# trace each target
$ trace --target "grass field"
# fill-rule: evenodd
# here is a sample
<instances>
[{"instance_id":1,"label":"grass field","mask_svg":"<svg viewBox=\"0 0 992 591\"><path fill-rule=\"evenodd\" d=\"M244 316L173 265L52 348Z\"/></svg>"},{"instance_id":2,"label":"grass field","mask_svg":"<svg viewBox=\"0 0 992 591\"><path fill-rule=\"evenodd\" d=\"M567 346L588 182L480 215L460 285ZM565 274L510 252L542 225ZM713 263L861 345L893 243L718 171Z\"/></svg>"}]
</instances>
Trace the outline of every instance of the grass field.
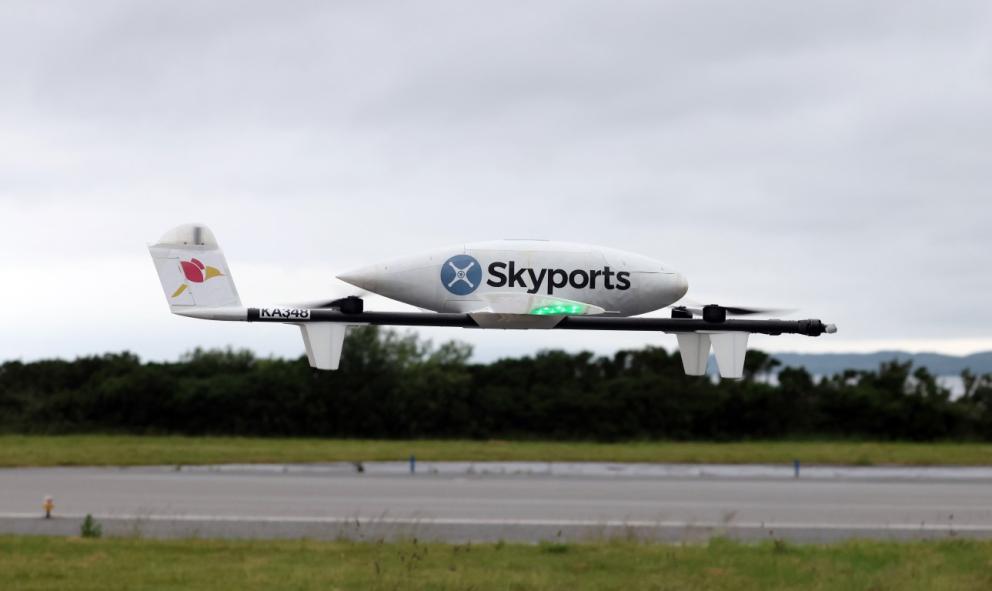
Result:
<instances>
[{"instance_id":1,"label":"grass field","mask_svg":"<svg viewBox=\"0 0 992 591\"><path fill-rule=\"evenodd\" d=\"M406 460L412 453L420 461L445 460L490 461L583 461L705 463L791 463L794 458L808 464L868 465L992 465L992 444L968 443L894 443L801 441L797 442L692 443L680 442L636 442L611 444L554 442L484 441L409 441L136 436L86 435L78 436L40 436L4 435L0 438L0 466L117 465L185 465L219 463L267 463Z\"/></svg>"},{"instance_id":2,"label":"grass field","mask_svg":"<svg viewBox=\"0 0 992 591\"><path fill-rule=\"evenodd\" d=\"M882 590L992 589L992 542L961 541L905 543L857 542L826 546L794 546L770 541L756 546L716 540L704 545L676 546L617 543L519 545L501 544L471 545L422 544L411 541L391 544L297 541L242 541L91 539L0 536L0 585L4 590L85 589L197 589L250 591L256 589L462 589L483 590L566 589L706 589L742 591L751 589Z\"/></svg>"}]
</instances>

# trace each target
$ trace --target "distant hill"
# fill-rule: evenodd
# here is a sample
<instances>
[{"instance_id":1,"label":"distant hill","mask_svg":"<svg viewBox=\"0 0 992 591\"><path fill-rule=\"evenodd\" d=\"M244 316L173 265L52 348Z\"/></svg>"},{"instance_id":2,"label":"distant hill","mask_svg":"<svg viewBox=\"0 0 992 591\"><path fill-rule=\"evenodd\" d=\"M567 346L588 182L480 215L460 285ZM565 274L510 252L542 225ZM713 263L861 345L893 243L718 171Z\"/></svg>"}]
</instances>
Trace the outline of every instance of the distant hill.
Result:
<instances>
[{"instance_id":1,"label":"distant hill","mask_svg":"<svg viewBox=\"0 0 992 591\"><path fill-rule=\"evenodd\" d=\"M928 368L933 375L958 375L965 367L977 374L992 373L992 351L981 352L965 356L956 356L933 353L909 353L901 351L883 351L879 352L859 354L849 353L808 354L798 353L782 353L772 354L785 366L804 367L813 375L828 375L841 372L846 369L865 370L876 370L881 363L897 359L901 361L912 360L915 366L923 366Z\"/></svg>"}]
</instances>

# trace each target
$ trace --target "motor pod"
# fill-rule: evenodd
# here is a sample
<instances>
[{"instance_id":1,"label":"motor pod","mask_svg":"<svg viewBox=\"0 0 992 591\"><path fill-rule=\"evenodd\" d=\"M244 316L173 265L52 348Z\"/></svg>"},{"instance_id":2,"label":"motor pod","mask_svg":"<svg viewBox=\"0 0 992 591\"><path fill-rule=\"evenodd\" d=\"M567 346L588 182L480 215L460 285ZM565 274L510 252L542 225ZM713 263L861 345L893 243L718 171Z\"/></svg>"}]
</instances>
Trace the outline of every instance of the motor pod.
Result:
<instances>
[{"instance_id":1,"label":"motor pod","mask_svg":"<svg viewBox=\"0 0 992 591\"><path fill-rule=\"evenodd\" d=\"M702 308L702 317L705 322L716 323L722 323L726 321L727 317L727 309L719 305L711 304L712 305L707 305Z\"/></svg>"},{"instance_id":2,"label":"motor pod","mask_svg":"<svg viewBox=\"0 0 992 591\"><path fill-rule=\"evenodd\" d=\"M338 308L343 314L359 314L363 312L364 308L364 302L360 297L354 296L348 296L330 302L329 307Z\"/></svg>"}]
</instances>

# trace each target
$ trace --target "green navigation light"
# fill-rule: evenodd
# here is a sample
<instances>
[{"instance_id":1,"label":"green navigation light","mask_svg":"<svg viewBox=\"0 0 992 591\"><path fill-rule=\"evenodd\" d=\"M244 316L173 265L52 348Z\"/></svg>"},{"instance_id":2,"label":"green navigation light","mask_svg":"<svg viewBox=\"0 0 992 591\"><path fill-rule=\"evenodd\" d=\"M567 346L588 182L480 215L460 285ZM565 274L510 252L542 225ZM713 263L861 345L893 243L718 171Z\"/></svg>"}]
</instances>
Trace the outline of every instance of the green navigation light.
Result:
<instances>
[{"instance_id":1,"label":"green navigation light","mask_svg":"<svg viewBox=\"0 0 992 591\"><path fill-rule=\"evenodd\" d=\"M557 302L531 309L530 314L535 315L555 315L578 314L584 313L584 306L576 304Z\"/></svg>"}]
</instances>

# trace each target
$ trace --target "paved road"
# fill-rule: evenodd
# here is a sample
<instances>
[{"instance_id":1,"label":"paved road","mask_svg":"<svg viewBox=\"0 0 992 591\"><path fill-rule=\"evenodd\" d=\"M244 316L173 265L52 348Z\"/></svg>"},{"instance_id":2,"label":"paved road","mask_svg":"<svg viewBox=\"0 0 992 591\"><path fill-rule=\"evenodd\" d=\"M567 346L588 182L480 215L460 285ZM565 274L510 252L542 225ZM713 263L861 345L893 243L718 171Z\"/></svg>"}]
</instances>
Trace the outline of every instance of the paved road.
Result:
<instances>
[{"instance_id":1,"label":"paved road","mask_svg":"<svg viewBox=\"0 0 992 591\"><path fill-rule=\"evenodd\" d=\"M286 469L177 470L166 468L69 468L0 470L0 532L76 534L83 514L94 514L110 535L233 537L292 537L372 539L406 537L454 541L574 539L628 537L673 541L695 540L717 535L746 539L775 537L799 541L829 541L854 537L897 538L992 537L992 481L982 478L873 478L799 479L775 477L643 477L615 476L404 474L371 470L360 474L351 469ZM41 500L48 493L56 499L56 519L39 519Z\"/></svg>"}]
</instances>

